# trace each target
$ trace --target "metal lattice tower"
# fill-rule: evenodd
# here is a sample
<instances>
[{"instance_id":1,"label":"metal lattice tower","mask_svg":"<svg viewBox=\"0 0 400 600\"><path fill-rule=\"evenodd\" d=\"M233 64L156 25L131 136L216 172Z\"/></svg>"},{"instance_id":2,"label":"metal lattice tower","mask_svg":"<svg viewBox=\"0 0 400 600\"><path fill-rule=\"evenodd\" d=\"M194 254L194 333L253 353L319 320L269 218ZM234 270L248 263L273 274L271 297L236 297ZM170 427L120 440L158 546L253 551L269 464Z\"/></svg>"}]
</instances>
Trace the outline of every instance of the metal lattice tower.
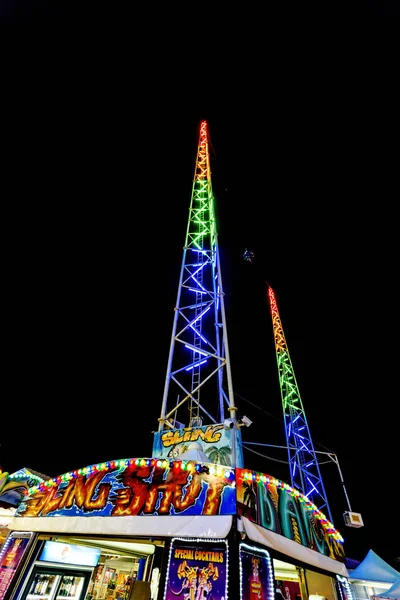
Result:
<instances>
[{"instance_id":1,"label":"metal lattice tower","mask_svg":"<svg viewBox=\"0 0 400 600\"><path fill-rule=\"evenodd\" d=\"M208 128L206 120L200 123L200 130L187 229L179 281L161 413L159 420L159 431L169 428L195 427L210 423L220 423L224 421L225 410L229 411L229 417L236 420L236 410L234 406L225 317L224 300L218 246L218 240L211 178Z\"/></svg>"},{"instance_id":2,"label":"metal lattice tower","mask_svg":"<svg viewBox=\"0 0 400 600\"><path fill-rule=\"evenodd\" d=\"M296 380L289 353L278 309L274 290L268 285L268 297L271 311L281 396L283 408L285 431L288 451L291 485L309 497L322 512L327 513L332 522L332 517L322 479L318 462Z\"/></svg>"}]
</instances>

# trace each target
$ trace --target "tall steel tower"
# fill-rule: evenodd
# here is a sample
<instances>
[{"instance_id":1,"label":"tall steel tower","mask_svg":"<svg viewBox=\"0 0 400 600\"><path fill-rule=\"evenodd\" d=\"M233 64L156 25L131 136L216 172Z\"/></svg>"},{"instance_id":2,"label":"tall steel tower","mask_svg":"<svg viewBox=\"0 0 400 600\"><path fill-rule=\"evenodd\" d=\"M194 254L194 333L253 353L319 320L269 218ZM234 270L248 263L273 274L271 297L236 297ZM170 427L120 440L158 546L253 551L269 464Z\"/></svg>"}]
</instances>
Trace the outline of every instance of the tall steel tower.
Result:
<instances>
[{"instance_id":1,"label":"tall steel tower","mask_svg":"<svg viewBox=\"0 0 400 600\"><path fill-rule=\"evenodd\" d=\"M209 423L224 423L227 410L233 427L236 423L236 409L233 397L224 304L224 296L218 246L218 237L211 178L208 125L206 121L201 121L188 221L175 308L164 392L159 423L159 431L203 426Z\"/></svg>"},{"instance_id":2,"label":"tall steel tower","mask_svg":"<svg viewBox=\"0 0 400 600\"><path fill-rule=\"evenodd\" d=\"M284 421L290 469L291 485L309 497L322 512L327 512L332 522L332 517L323 483L317 458L295 376L278 309L274 290L268 285L268 297L271 311L281 396L283 407Z\"/></svg>"}]
</instances>

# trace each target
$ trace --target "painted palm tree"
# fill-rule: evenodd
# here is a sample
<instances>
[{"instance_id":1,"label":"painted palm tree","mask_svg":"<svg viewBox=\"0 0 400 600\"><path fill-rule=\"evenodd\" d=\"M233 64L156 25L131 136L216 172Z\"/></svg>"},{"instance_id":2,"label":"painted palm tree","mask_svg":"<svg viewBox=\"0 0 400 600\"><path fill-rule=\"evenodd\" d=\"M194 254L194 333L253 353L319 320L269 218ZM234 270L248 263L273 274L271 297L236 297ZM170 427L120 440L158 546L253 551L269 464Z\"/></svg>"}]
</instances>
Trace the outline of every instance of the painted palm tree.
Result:
<instances>
[{"instance_id":1,"label":"painted palm tree","mask_svg":"<svg viewBox=\"0 0 400 600\"><path fill-rule=\"evenodd\" d=\"M244 481L242 485L244 489L243 502L246 506L245 515L257 512L256 511L257 501L256 494L255 485L253 481L248 482Z\"/></svg>"},{"instance_id":2,"label":"painted palm tree","mask_svg":"<svg viewBox=\"0 0 400 600\"><path fill-rule=\"evenodd\" d=\"M220 447L214 446L210 446L212 447L206 449L206 453L212 463L216 464L220 464L226 466L231 466L231 447L228 445L225 446Z\"/></svg>"}]
</instances>

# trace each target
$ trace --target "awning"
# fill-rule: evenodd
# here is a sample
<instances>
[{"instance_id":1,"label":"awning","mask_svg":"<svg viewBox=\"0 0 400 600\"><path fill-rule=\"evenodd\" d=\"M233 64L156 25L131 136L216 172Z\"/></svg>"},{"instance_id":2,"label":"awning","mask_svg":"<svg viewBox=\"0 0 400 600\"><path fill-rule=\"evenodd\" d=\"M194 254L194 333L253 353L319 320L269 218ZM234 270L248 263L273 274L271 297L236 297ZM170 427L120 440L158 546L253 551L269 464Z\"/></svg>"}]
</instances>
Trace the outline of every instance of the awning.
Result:
<instances>
[{"instance_id":1,"label":"awning","mask_svg":"<svg viewBox=\"0 0 400 600\"><path fill-rule=\"evenodd\" d=\"M259 526L251 521L247 517L242 517L244 529L248 537L255 542L271 548L304 563L346 577L350 577L345 564L328 557L276 533Z\"/></svg>"},{"instance_id":2,"label":"awning","mask_svg":"<svg viewBox=\"0 0 400 600\"><path fill-rule=\"evenodd\" d=\"M382 599L389 600L398 600L400 597L400 579L399 577L389 589L379 594L373 596L374 599L378 600Z\"/></svg>"},{"instance_id":3,"label":"awning","mask_svg":"<svg viewBox=\"0 0 400 600\"><path fill-rule=\"evenodd\" d=\"M158 516L150 515L148 516L104 517L14 517L8 527L11 531L25 531L55 533L106 535L127 535L155 537L187 537L210 538L226 538L232 526L232 515L212 516Z\"/></svg>"},{"instance_id":4,"label":"awning","mask_svg":"<svg viewBox=\"0 0 400 600\"><path fill-rule=\"evenodd\" d=\"M355 569L349 570L349 577L351 582L360 581L368 581L389 583L392 584L400 578L400 572L395 569L374 552L371 548L362 562Z\"/></svg>"}]
</instances>

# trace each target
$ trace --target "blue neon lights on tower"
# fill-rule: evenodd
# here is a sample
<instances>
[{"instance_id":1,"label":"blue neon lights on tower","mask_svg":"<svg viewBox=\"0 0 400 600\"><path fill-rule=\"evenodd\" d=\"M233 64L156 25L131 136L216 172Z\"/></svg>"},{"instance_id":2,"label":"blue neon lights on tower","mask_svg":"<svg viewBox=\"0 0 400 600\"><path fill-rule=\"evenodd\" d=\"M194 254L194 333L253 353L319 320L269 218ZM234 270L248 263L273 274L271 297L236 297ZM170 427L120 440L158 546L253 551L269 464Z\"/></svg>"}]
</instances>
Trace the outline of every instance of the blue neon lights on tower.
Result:
<instances>
[{"instance_id":1,"label":"blue neon lights on tower","mask_svg":"<svg viewBox=\"0 0 400 600\"><path fill-rule=\"evenodd\" d=\"M208 125L206 121L201 121L188 221L179 280L161 412L159 420L159 430L198 426L224 422L226 410L232 419L236 419L236 410L234 406L225 317L224 297L218 246L218 237L210 168Z\"/></svg>"},{"instance_id":2,"label":"blue neon lights on tower","mask_svg":"<svg viewBox=\"0 0 400 600\"><path fill-rule=\"evenodd\" d=\"M283 409L291 482L292 487L305 494L318 508L322 512L327 512L332 522L332 517L317 458L295 376L278 309L274 290L268 285L268 297L271 311L279 379Z\"/></svg>"}]
</instances>

